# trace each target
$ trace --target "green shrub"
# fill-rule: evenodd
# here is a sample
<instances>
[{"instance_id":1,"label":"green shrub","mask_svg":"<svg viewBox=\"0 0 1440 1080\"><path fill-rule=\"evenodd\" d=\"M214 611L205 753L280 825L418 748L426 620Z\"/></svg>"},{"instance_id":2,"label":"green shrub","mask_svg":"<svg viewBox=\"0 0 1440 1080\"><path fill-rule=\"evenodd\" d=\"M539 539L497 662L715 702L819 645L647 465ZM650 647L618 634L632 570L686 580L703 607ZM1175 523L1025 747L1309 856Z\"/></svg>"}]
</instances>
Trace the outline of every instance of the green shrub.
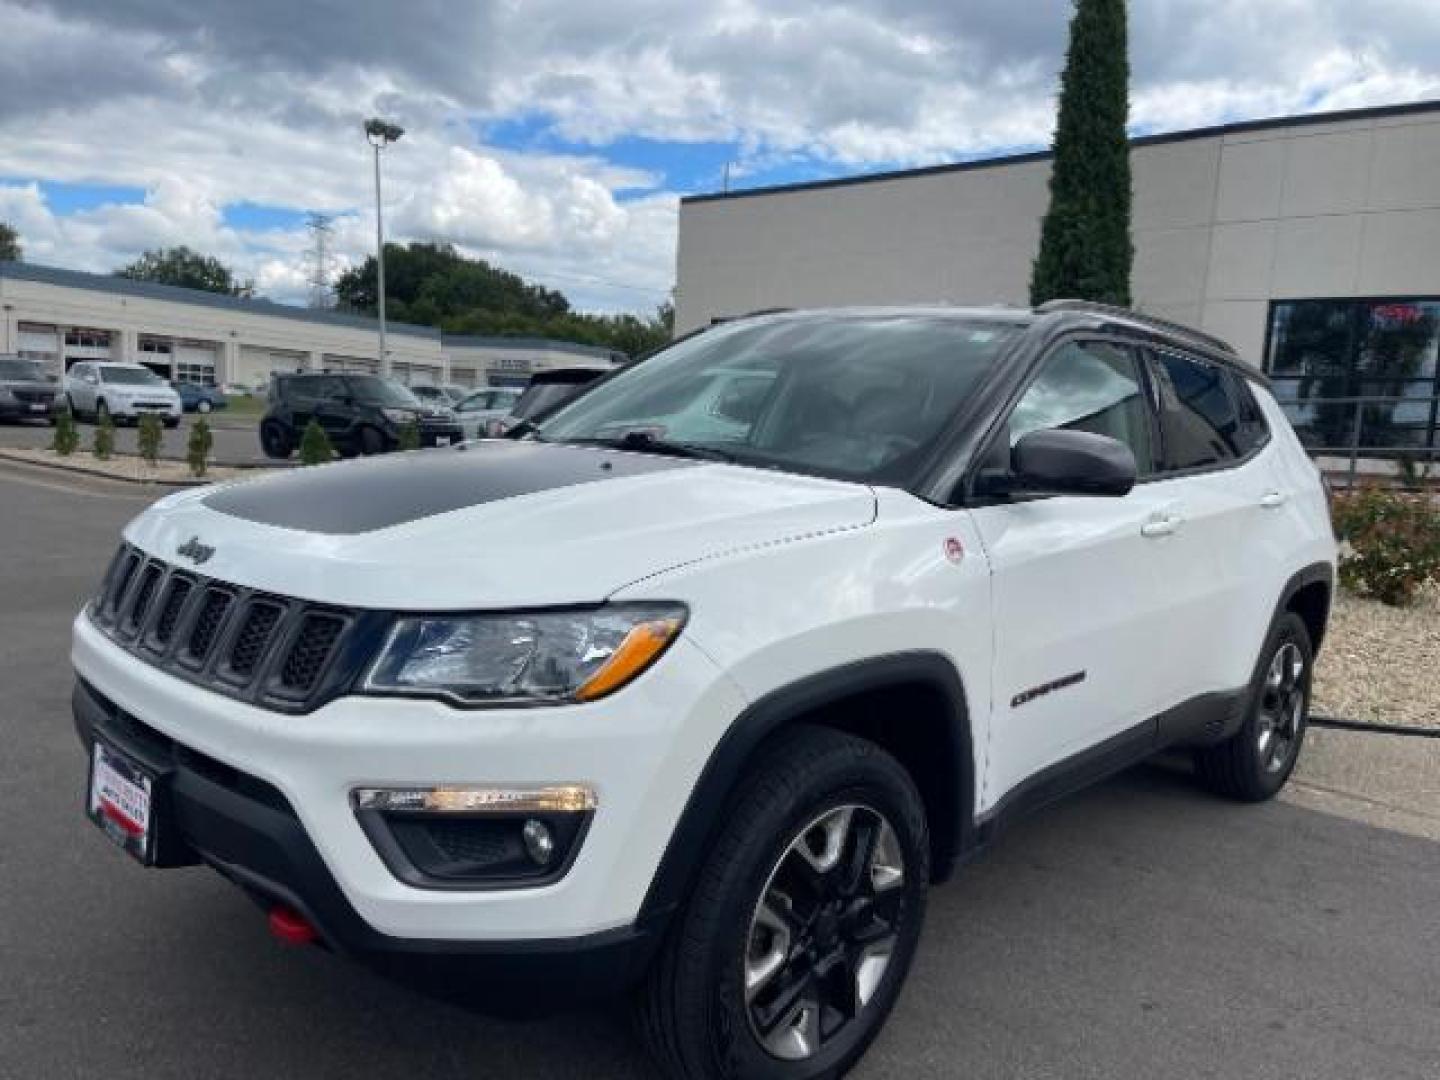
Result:
<instances>
[{"instance_id":1,"label":"green shrub","mask_svg":"<svg viewBox=\"0 0 1440 1080\"><path fill-rule=\"evenodd\" d=\"M53 438L51 448L57 455L66 456L72 455L79 445L79 434L72 414L68 408L61 408L56 417Z\"/></svg>"},{"instance_id":2,"label":"green shrub","mask_svg":"<svg viewBox=\"0 0 1440 1080\"><path fill-rule=\"evenodd\" d=\"M335 456L334 448L324 430L316 420L312 418L304 429L300 445L300 457L302 465L314 465L327 463L334 460Z\"/></svg>"},{"instance_id":3,"label":"green shrub","mask_svg":"<svg viewBox=\"0 0 1440 1080\"><path fill-rule=\"evenodd\" d=\"M113 420L108 412L103 412L96 425L93 438L92 451L94 458L103 461L108 461L114 453L115 430Z\"/></svg>"},{"instance_id":4,"label":"green shrub","mask_svg":"<svg viewBox=\"0 0 1440 1080\"><path fill-rule=\"evenodd\" d=\"M1338 535L1344 541L1339 568L1341 584L1359 595L1372 597L1392 606L1405 606L1414 601L1417 592L1429 582L1440 582L1440 509L1427 495L1409 495L1373 486L1334 495L1331 510Z\"/></svg>"},{"instance_id":5,"label":"green shrub","mask_svg":"<svg viewBox=\"0 0 1440 1080\"><path fill-rule=\"evenodd\" d=\"M198 478L205 477L208 465L208 458L213 445L213 436L206 420L202 418L197 418L191 429L187 444L187 459L192 475Z\"/></svg>"},{"instance_id":6,"label":"green shrub","mask_svg":"<svg viewBox=\"0 0 1440 1080\"><path fill-rule=\"evenodd\" d=\"M163 442L163 430L160 416L148 412L139 418L137 437L139 454L152 469L157 465Z\"/></svg>"},{"instance_id":7,"label":"green shrub","mask_svg":"<svg viewBox=\"0 0 1440 1080\"><path fill-rule=\"evenodd\" d=\"M398 435L398 448L401 452L419 449L420 444L420 433L418 419L412 418L401 425Z\"/></svg>"}]
</instances>

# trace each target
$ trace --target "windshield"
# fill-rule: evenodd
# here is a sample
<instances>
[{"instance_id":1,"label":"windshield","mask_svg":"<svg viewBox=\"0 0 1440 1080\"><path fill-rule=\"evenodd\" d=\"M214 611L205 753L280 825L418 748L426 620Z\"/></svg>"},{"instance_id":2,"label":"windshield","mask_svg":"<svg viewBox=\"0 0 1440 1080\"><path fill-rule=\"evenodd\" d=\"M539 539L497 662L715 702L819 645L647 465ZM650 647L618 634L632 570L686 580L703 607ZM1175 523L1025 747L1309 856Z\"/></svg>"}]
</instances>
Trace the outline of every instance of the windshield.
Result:
<instances>
[{"instance_id":1,"label":"windshield","mask_svg":"<svg viewBox=\"0 0 1440 1080\"><path fill-rule=\"evenodd\" d=\"M38 362L14 358L0 358L0 380L45 382L46 378L42 364Z\"/></svg>"},{"instance_id":2,"label":"windshield","mask_svg":"<svg viewBox=\"0 0 1440 1080\"><path fill-rule=\"evenodd\" d=\"M869 481L902 482L926 455L956 412L992 369L1001 351L1023 328L1016 322L928 313L912 315L820 315L749 321L719 327L677 344L619 374L555 414L540 427L539 438L560 441L626 441L627 435L721 451L737 461Z\"/></svg>"},{"instance_id":3,"label":"windshield","mask_svg":"<svg viewBox=\"0 0 1440 1080\"><path fill-rule=\"evenodd\" d=\"M530 419L548 411L578 395L590 383L560 382L533 383L515 400L509 414L522 419ZM497 407L504 408L504 403L500 402Z\"/></svg>"},{"instance_id":4,"label":"windshield","mask_svg":"<svg viewBox=\"0 0 1440 1080\"><path fill-rule=\"evenodd\" d=\"M348 376L347 379L352 393L358 400L389 406L416 408L421 406L419 399L406 387L398 383L375 376Z\"/></svg>"},{"instance_id":5,"label":"windshield","mask_svg":"<svg viewBox=\"0 0 1440 1080\"><path fill-rule=\"evenodd\" d=\"M146 385L163 384L164 380L147 369L136 367L101 367L100 371L102 381L112 384L129 385Z\"/></svg>"}]
</instances>

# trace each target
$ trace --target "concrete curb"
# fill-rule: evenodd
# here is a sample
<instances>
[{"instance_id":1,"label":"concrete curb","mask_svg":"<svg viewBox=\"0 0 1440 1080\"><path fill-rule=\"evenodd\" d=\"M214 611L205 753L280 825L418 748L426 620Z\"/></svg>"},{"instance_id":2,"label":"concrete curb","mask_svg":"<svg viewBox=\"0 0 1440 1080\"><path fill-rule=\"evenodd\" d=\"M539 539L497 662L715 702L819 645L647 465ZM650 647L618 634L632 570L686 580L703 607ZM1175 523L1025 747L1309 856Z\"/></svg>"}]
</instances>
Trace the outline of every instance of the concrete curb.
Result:
<instances>
[{"instance_id":1,"label":"concrete curb","mask_svg":"<svg viewBox=\"0 0 1440 1080\"><path fill-rule=\"evenodd\" d=\"M17 464L135 485L174 487L178 488L203 486L249 474L259 475L267 467L251 466L212 465L210 474L202 478L186 476L139 475L138 470L142 467L133 455L114 455L109 464L41 456L34 451L0 447L0 461L9 461ZM115 465L134 461L137 473L132 475L113 470Z\"/></svg>"},{"instance_id":2,"label":"concrete curb","mask_svg":"<svg viewBox=\"0 0 1440 1080\"><path fill-rule=\"evenodd\" d=\"M1440 840L1440 739L1408 737L1404 734L1310 726L1288 796L1293 801L1393 829Z\"/></svg>"}]
</instances>

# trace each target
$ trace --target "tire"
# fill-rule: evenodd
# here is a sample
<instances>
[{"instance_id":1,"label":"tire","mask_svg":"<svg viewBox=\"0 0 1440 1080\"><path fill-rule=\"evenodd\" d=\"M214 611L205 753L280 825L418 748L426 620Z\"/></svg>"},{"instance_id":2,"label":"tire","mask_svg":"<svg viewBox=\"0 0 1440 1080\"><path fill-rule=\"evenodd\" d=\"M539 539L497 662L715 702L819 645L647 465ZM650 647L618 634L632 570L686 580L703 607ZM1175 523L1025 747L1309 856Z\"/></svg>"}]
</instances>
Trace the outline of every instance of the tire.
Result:
<instances>
[{"instance_id":1,"label":"tire","mask_svg":"<svg viewBox=\"0 0 1440 1080\"><path fill-rule=\"evenodd\" d=\"M362 426L358 431L356 437L356 445L360 454L366 456L376 455L384 452L387 448L387 441L382 431L370 426Z\"/></svg>"},{"instance_id":2,"label":"tire","mask_svg":"<svg viewBox=\"0 0 1440 1080\"><path fill-rule=\"evenodd\" d=\"M202 398L196 404L195 411L201 414L209 414L212 410L211 403L207 400Z\"/></svg>"},{"instance_id":3,"label":"tire","mask_svg":"<svg viewBox=\"0 0 1440 1080\"><path fill-rule=\"evenodd\" d=\"M1238 801L1253 802L1268 800L1280 791L1293 771L1303 745L1307 724L1314 656L1308 628L1299 616L1289 611L1280 618L1268 636L1252 678L1245 718L1238 732L1224 742L1195 752L1196 772L1203 784L1215 793Z\"/></svg>"},{"instance_id":4,"label":"tire","mask_svg":"<svg viewBox=\"0 0 1440 1080\"><path fill-rule=\"evenodd\" d=\"M833 730L799 725L771 739L757 752L756 765L724 812L725 825L701 868L693 893L674 921L638 994L635 1013L640 1034L667 1077L701 1080L745 1077L766 1080L814 1080L841 1076L860 1058L885 1021L903 985L923 923L929 875L929 840L922 801L904 767L876 745Z\"/></svg>"},{"instance_id":5,"label":"tire","mask_svg":"<svg viewBox=\"0 0 1440 1080\"><path fill-rule=\"evenodd\" d=\"M163 424L166 429L174 429L178 427L180 422L180 418L168 417L163 420Z\"/></svg>"},{"instance_id":6,"label":"tire","mask_svg":"<svg viewBox=\"0 0 1440 1080\"><path fill-rule=\"evenodd\" d=\"M260 430L260 439L262 450L268 458L279 460L289 459L294 449L294 438L284 425L274 421L262 423Z\"/></svg>"}]
</instances>

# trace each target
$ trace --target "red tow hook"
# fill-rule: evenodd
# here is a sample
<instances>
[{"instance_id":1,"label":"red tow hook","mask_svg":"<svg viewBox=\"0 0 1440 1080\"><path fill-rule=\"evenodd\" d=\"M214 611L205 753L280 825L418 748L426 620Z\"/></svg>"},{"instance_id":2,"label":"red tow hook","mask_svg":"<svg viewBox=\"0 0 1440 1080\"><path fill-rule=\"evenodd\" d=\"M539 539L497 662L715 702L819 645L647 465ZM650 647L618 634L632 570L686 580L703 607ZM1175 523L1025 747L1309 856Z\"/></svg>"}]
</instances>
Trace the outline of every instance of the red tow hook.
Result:
<instances>
[{"instance_id":1,"label":"red tow hook","mask_svg":"<svg viewBox=\"0 0 1440 1080\"><path fill-rule=\"evenodd\" d=\"M292 909L281 905L277 905L268 912L268 925L273 937L286 944L299 946L314 943L318 938L318 931L306 918Z\"/></svg>"}]
</instances>

